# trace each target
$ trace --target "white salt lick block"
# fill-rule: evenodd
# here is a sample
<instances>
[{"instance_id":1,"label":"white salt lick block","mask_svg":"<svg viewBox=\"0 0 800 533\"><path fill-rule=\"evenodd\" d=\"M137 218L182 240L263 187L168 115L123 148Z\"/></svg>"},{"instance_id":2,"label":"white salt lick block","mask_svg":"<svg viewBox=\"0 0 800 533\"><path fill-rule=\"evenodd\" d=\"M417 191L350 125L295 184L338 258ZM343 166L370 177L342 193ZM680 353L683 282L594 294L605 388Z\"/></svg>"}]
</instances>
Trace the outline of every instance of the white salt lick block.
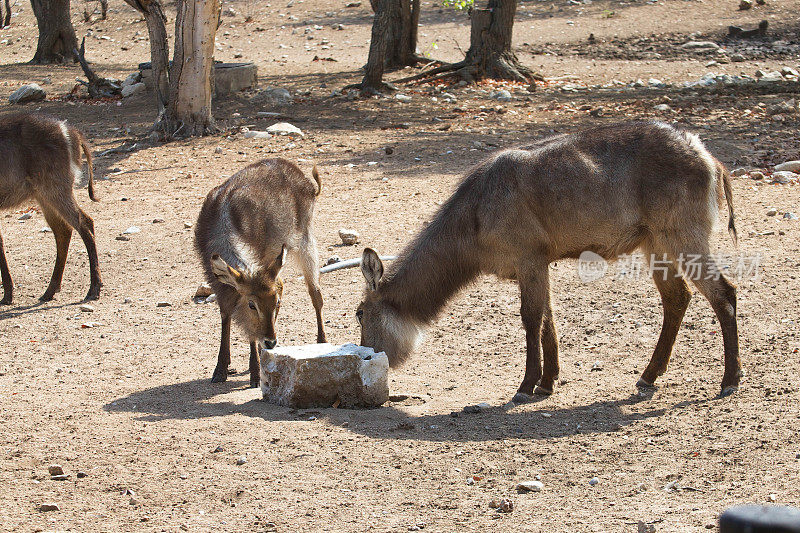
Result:
<instances>
[{"instance_id":1,"label":"white salt lick block","mask_svg":"<svg viewBox=\"0 0 800 533\"><path fill-rule=\"evenodd\" d=\"M266 401L280 405L300 408L319 407L377 407L388 401L388 358L384 352L375 353L373 349L352 344L338 345L325 344L279 347L272 350L262 350L260 356L262 394Z\"/></svg>"}]
</instances>

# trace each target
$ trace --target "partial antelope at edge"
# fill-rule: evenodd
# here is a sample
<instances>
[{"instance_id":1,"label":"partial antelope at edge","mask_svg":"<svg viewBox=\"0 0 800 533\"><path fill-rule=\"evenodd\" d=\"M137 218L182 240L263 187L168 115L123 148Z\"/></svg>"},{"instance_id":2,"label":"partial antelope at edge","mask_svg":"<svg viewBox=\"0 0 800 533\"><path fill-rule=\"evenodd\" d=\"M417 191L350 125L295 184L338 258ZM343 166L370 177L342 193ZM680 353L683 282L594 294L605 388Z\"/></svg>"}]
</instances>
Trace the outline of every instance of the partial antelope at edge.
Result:
<instances>
[{"instance_id":1,"label":"partial antelope at edge","mask_svg":"<svg viewBox=\"0 0 800 533\"><path fill-rule=\"evenodd\" d=\"M318 255L313 230L314 201L321 190L321 180L315 166L310 179L296 165L282 158L272 158L249 165L209 192L200 212L195 231L195 243L208 281L216 294L221 313L222 331L217 365L211 382L221 382L227 379L230 363L230 328L232 319L239 324L250 340L250 385L257 388L260 379L259 352L261 348L272 349L277 345L276 323L283 291L283 283L279 275L289 253L298 260L316 313L318 343L326 342L322 319L323 300L319 284Z\"/></svg>"},{"instance_id":2,"label":"partial antelope at edge","mask_svg":"<svg viewBox=\"0 0 800 533\"><path fill-rule=\"evenodd\" d=\"M88 195L95 202L91 151L86 139L80 131L64 122L45 115L20 113L0 117L0 209L12 209L31 199L35 199L54 235L56 243L56 261L49 285L39 300L48 301L60 290L73 228L77 229L87 249L90 274L90 286L86 300L98 299L102 285L97 254L93 220L77 205L72 186L81 178L82 156L86 157L88 169ZM4 293L0 304L11 304L13 295L13 283L5 255L2 236L0 234L0 271Z\"/></svg>"},{"instance_id":3,"label":"partial antelope at edge","mask_svg":"<svg viewBox=\"0 0 800 533\"><path fill-rule=\"evenodd\" d=\"M361 265L368 286L356 314L361 324L361 344L386 352L393 367L410 357L422 332L454 294L481 273L519 281L522 319L526 334L526 371L513 401L529 401L533 394L551 394L559 374L558 342L551 304L548 265L553 261L587 254L610 261L641 248L650 262L657 257L660 263L652 277L661 295L664 313L661 333L652 356L637 385L649 388L666 369L678 331L691 296L687 276L710 303L721 325L724 349L723 397L737 390L742 375L738 342L735 287L724 277L710 252L709 241L720 211L727 207L729 231L736 240L730 178L723 165L710 154L696 135L660 122L628 122L550 137L520 147L499 151L472 169L426 228L421 231L384 276L383 264L374 250L365 249ZM680 260L690 255L694 260L692 272L685 270Z\"/></svg>"}]
</instances>

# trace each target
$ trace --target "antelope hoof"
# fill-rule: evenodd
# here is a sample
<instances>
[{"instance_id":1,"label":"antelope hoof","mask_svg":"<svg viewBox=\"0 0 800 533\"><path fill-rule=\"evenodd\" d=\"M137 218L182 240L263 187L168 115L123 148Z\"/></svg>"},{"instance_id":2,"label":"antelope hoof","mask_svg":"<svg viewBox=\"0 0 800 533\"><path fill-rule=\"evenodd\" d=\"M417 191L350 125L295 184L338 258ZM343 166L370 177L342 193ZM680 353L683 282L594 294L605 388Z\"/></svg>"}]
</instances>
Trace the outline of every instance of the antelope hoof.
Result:
<instances>
[{"instance_id":1,"label":"antelope hoof","mask_svg":"<svg viewBox=\"0 0 800 533\"><path fill-rule=\"evenodd\" d=\"M42 302L47 302L52 300L54 296L54 293L51 293L47 292L38 299Z\"/></svg>"},{"instance_id":2,"label":"antelope hoof","mask_svg":"<svg viewBox=\"0 0 800 533\"><path fill-rule=\"evenodd\" d=\"M84 300L87 301L98 300L99 298L100 288L98 287L96 288L90 288L90 289L86 296Z\"/></svg>"},{"instance_id":3,"label":"antelope hoof","mask_svg":"<svg viewBox=\"0 0 800 533\"><path fill-rule=\"evenodd\" d=\"M534 401L534 397L528 394L520 392L517 392L511 400L516 404L520 404L529 403Z\"/></svg>"},{"instance_id":4,"label":"antelope hoof","mask_svg":"<svg viewBox=\"0 0 800 533\"><path fill-rule=\"evenodd\" d=\"M534 394L540 396L549 396L553 394L553 390L537 385L534 390Z\"/></svg>"},{"instance_id":5,"label":"antelope hoof","mask_svg":"<svg viewBox=\"0 0 800 533\"><path fill-rule=\"evenodd\" d=\"M10 295L6 295L0 301L0 305L9 305L12 303L12 299Z\"/></svg>"},{"instance_id":6,"label":"antelope hoof","mask_svg":"<svg viewBox=\"0 0 800 533\"><path fill-rule=\"evenodd\" d=\"M216 369L211 379L212 384L213 383L217 383L226 382L227 380L227 370L218 372Z\"/></svg>"},{"instance_id":7,"label":"antelope hoof","mask_svg":"<svg viewBox=\"0 0 800 533\"><path fill-rule=\"evenodd\" d=\"M651 390L655 390L657 387L652 383L647 382L647 381L642 378L641 378L636 382L636 387L640 389Z\"/></svg>"},{"instance_id":8,"label":"antelope hoof","mask_svg":"<svg viewBox=\"0 0 800 533\"><path fill-rule=\"evenodd\" d=\"M722 398L724 398L732 395L738 391L738 386L727 386L722 389L720 396Z\"/></svg>"},{"instance_id":9,"label":"antelope hoof","mask_svg":"<svg viewBox=\"0 0 800 533\"><path fill-rule=\"evenodd\" d=\"M249 388L259 388L260 386L260 379L255 380L251 379L249 384Z\"/></svg>"}]
</instances>

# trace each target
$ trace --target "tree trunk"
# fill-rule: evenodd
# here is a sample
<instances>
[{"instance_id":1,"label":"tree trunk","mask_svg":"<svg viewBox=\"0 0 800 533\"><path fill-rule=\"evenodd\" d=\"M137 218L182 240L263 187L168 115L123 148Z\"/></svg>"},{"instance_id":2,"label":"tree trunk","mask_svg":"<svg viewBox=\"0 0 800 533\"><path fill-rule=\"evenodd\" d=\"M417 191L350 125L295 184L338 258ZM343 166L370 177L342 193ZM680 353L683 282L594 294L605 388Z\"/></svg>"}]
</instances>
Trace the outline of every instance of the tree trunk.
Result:
<instances>
[{"instance_id":1,"label":"tree trunk","mask_svg":"<svg viewBox=\"0 0 800 533\"><path fill-rule=\"evenodd\" d=\"M169 99L166 111L161 122L161 127L168 136L190 136L210 134L217 131L211 112L211 81L215 35L219 22L221 7L220 0L179 0L177 8L175 44L173 60L169 75Z\"/></svg>"},{"instance_id":2,"label":"tree trunk","mask_svg":"<svg viewBox=\"0 0 800 533\"><path fill-rule=\"evenodd\" d=\"M488 78L530 82L534 76L532 71L520 63L511 47L513 23L517 5L517 0L489 0L486 9L473 9L472 13L470 47L467 52L465 60L467 71L461 74L465 77L469 75L476 79Z\"/></svg>"},{"instance_id":3,"label":"tree trunk","mask_svg":"<svg viewBox=\"0 0 800 533\"><path fill-rule=\"evenodd\" d=\"M382 81L384 71L388 68L396 68L416 64L421 58L416 55L417 35L420 7L420 0L371 0L375 15L373 22L369 55L364 78L360 86L362 90L377 91L394 88Z\"/></svg>"},{"instance_id":4,"label":"tree trunk","mask_svg":"<svg viewBox=\"0 0 800 533\"><path fill-rule=\"evenodd\" d=\"M37 48L31 63L38 64L60 63L70 61L77 61L74 51L78 46L76 35L70 19L70 0L31 0L31 4L36 17L39 33Z\"/></svg>"},{"instance_id":5,"label":"tree trunk","mask_svg":"<svg viewBox=\"0 0 800 533\"><path fill-rule=\"evenodd\" d=\"M10 0L5 0L5 8L6 10L5 15L3 19L2 27L8 27L10 26L11 16L11 9Z\"/></svg>"},{"instance_id":6,"label":"tree trunk","mask_svg":"<svg viewBox=\"0 0 800 533\"><path fill-rule=\"evenodd\" d=\"M168 104L169 90L168 70L169 66L169 48L166 27L166 20L160 0L124 0L143 15L147 25L149 36L152 74L154 82L155 93L158 111L159 122Z\"/></svg>"}]
</instances>

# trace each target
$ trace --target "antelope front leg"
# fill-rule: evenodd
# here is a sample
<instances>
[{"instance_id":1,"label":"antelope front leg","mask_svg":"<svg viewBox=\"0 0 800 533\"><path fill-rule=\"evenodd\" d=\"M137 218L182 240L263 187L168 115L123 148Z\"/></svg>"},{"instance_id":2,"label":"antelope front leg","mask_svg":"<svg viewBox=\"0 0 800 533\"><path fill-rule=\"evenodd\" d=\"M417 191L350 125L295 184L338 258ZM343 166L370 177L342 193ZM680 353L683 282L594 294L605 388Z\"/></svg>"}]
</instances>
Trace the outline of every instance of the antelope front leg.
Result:
<instances>
[{"instance_id":1,"label":"antelope front leg","mask_svg":"<svg viewBox=\"0 0 800 533\"><path fill-rule=\"evenodd\" d=\"M0 233L0 277L1 275L4 294L2 300L0 300L0 305L6 305L12 303L13 288L13 284L4 251L2 235Z\"/></svg>"},{"instance_id":2,"label":"antelope front leg","mask_svg":"<svg viewBox=\"0 0 800 533\"><path fill-rule=\"evenodd\" d=\"M309 234L306 238L306 243L303 249L300 250L301 265L309 294L315 311L317 327L317 343L323 343L327 342L324 330L322 314L323 300L319 282L319 271L316 244L313 235Z\"/></svg>"},{"instance_id":3,"label":"antelope front leg","mask_svg":"<svg viewBox=\"0 0 800 533\"><path fill-rule=\"evenodd\" d=\"M250 388L256 388L260 386L260 364L257 346L255 342L250 342L250 357L249 361L250 381Z\"/></svg>"},{"instance_id":4,"label":"antelope front leg","mask_svg":"<svg viewBox=\"0 0 800 533\"><path fill-rule=\"evenodd\" d=\"M526 363L524 379L512 400L516 403L525 403L531 401L534 389L542 377L541 346L541 335L543 318L548 290L546 264L544 269L538 269L523 276L519 276L521 296L521 316L526 333Z\"/></svg>"},{"instance_id":5,"label":"antelope front leg","mask_svg":"<svg viewBox=\"0 0 800 533\"><path fill-rule=\"evenodd\" d=\"M221 339L220 348L218 356L218 361L211 380L212 383L223 382L227 380L229 366L231 361L230 354L230 340L231 318L229 315L222 314L221 319Z\"/></svg>"}]
</instances>

